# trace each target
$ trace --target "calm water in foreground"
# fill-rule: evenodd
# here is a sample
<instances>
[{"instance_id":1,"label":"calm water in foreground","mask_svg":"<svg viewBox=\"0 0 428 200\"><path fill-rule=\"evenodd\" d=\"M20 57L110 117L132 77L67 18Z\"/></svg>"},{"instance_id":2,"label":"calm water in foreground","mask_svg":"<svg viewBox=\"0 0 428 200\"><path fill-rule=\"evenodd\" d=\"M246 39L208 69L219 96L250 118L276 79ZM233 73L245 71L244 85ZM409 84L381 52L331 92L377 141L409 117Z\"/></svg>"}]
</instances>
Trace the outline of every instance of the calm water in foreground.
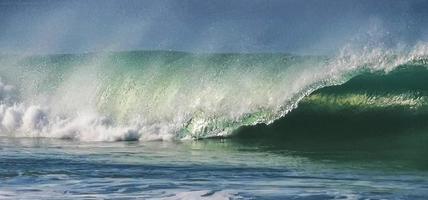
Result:
<instances>
[{"instance_id":1,"label":"calm water in foreground","mask_svg":"<svg viewBox=\"0 0 428 200\"><path fill-rule=\"evenodd\" d=\"M399 136L402 138L383 138L355 141L338 142L322 141L304 142L300 141L280 142L267 142L239 140L216 140L173 142L82 142L50 139L0 138L0 199L132 199L136 198L147 199L428 199L428 154L426 137Z\"/></svg>"}]
</instances>

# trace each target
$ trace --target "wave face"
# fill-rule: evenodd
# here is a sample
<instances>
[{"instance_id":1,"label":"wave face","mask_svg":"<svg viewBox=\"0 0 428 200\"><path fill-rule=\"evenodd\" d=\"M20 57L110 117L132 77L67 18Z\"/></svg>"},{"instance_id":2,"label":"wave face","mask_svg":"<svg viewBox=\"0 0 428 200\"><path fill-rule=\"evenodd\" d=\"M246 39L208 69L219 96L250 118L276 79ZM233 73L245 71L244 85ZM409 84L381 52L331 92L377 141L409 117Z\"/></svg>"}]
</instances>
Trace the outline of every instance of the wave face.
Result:
<instances>
[{"instance_id":1,"label":"wave face","mask_svg":"<svg viewBox=\"0 0 428 200\"><path fill-rule=\"evenodd\" d=\"M289 139L307 142L307 138L329 144L333 141L340 142L351 139L363 139L380 137L380 140L403 135L424 135L428 129L428 69L426 64L402 65L387 74L381 73L363 73L354 77L342 85L329 86L318 90L307 96L300 101L297 108L268 126L262 125L240 128L233 137L239 139L257 139L254 141L266 141L270 142L285 141Z\"/></svg>"},{"instance_id":2,"label":"wave face","mask_svg":"<svg viewBox=\"0 0 428 200\"><path fill-rule=\"evenodd\" d=\"M23 137L49 137L73 139L89 141L150 140L195 139L224 136L228 136L240 127L259 124L269 124L286 115L300 103L305 108L317 109L321 112L332 112L336 110L351 109L355 111L383 109L406 109L416 112L425 112L427 105L426 73L416 73L424 77L415 79L406 75L402 69L413 70L425 70L427 65L428 46L420 43L410 51L397 53L389 50L373 48L355 52L345 50L335 57L317 56L298 56L282 54L194 54L179 52L149 51L71 55L31 56L4 56L0 58L0 74L2 78L0 86L0 104L1 135ZM339 85L351 80L339 89L330 90L328 86ZM390 87L390 82L401 83L400 88ZM377 81L385 77L392 78L379 85Z\"/></svg>"}]
</instances>

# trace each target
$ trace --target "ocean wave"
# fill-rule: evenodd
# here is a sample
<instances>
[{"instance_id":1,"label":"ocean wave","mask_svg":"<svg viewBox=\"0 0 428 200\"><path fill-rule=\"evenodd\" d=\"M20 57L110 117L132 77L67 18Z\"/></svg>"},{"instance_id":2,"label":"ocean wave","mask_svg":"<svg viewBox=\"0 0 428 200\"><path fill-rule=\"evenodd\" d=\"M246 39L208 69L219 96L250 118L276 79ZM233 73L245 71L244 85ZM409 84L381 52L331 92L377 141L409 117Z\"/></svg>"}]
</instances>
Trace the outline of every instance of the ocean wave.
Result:
<instances>
[{"instance_id":1,"label":"ocean wave","mask_svg":"<svg viewBox=\"0 0 428 200\"><path fill-rule=\"evenodd\" d=\"M157 140L193 139L228 136L241 127L254 125L262 123L269 124L285 116L300 104L315 105L319 108L355 108L374 109L388 107L404 107L415 110L426 108L426 91L416 91L411 88L402 87L397 93L375 94L369 90L353 92L334 91L336 93L318 92L322 88L343 84L362 74L372 74L381 79L387 74L406 76L395 71L401 68L426 68L428 51L427 45L421 44L406 53L375 48L354 52L346 50L334 57L318 56L297 56L282 54L193 54L178 52L129 52L79 55L62 55L1 58L0 74L3 78L0 89L1 104L0 109L0 135L24 137L50 137L88 141ZM352 85L351 89L365 84L364 80ZM418 79L418 85L425 85L425 79Z\"/></svg>"}]
</instances>

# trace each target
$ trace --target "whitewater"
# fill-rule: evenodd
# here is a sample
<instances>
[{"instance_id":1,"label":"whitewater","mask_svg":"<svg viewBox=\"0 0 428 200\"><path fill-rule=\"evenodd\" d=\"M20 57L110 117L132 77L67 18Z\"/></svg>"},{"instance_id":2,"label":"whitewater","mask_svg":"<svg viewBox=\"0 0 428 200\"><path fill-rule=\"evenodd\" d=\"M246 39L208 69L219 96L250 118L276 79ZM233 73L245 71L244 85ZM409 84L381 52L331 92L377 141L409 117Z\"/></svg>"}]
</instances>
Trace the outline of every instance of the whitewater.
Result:
<instances>
[{"instance_id":1,"label":"whitewater","mask_svg":"<svg viewBox=\"0 0 428 200\"><path fill-rule=\"evenodd\" d=\"M340 85L355 77L364 73L379 74L387 74L405 65L426 67L428 55L428 44L421 43L407 50L398 51L385 48L364 48L357 50L345 48L334 56L301 56L277 53L241 54L226 53L224 54L192 53L165 51L106 52L100 53L48 55L5 55L0 57L0 122L0 132L1 136L24 137L40 137L70 139L83 141L164 140L183 140L230 136L240 127L261 124L269 124L282 117L287 118L287 113L296 108L302 99L322 101L322 97L318 94L307 97L313 92L329 86ZM425 103L424 97L402 96L397 98L388 96L376 99L361 94L358 98L371 104L416 106L418 101ZM357 98L347 96L334 101L338 105L349 104Z\"/></svg>"}]
</instances>

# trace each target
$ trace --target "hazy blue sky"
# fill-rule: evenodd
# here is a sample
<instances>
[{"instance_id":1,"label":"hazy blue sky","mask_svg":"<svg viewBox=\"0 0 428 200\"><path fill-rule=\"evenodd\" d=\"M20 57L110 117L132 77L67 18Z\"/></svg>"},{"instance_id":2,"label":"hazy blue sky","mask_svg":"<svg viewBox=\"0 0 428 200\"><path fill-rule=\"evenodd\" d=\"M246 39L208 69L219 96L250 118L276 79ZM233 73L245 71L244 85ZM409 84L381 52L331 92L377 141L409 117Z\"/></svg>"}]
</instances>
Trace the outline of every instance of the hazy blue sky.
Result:
<instances>
[{"instance_id":1,"label":"hazy blue sky","mask_svg":"<svg viewBox=\"0 0 428 200\"><path fill-rule=\"evenodd\" d=\"M306 53L330 53L348 43L357 43L374 42L389 46L399 44L412 45L416 42L428 40L428 0L401 1L396 0L268 0L101 0L0 0L0 52L27 53L53 53L145 49L180 50L202 52L283 52Z\"/></svg>"}]
</instances>

